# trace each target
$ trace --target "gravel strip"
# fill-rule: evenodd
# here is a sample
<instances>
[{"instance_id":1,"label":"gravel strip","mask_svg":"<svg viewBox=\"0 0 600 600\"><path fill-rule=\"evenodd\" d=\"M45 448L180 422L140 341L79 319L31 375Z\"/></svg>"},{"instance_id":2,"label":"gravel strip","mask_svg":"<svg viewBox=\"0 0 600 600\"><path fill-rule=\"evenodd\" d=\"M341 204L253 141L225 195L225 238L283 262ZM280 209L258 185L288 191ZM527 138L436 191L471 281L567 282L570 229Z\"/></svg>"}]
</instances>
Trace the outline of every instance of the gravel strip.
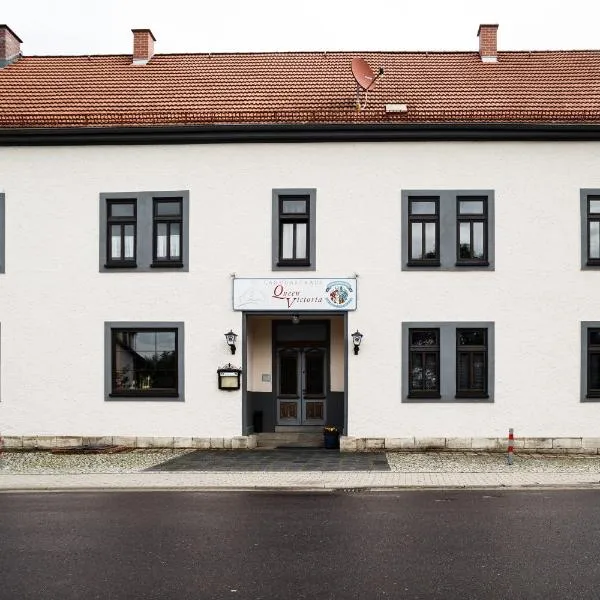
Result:
<instances>
[{"instance_id":1,"label":"gravel strip","mask_svg":"<svg viewBox=\"0 0 600 600\"><path fill-rule=\"evenodd\" d=\"M600 456L572 455L548 455L519 453L514 455L514 462L512 466L507 465L506 453L468 453L464 452L440 453L415 453L387 452L386 456L392 472L421 473L514 473L518 472L541 473L551 472L558 473L600 473Z\"/></svg>"},{"instance_id":2,"label":"gravel strip","mask_svg":"<svg viewBox=\"0 0 600 600\"><path fill-rule=\"evenodd\" d=\"M161 449L140 449L112 454L53 454L49 452L38 451L32 452L5 452L0 455L0 474L67 474L110 473L137 473L192 451L184 449L179 450Z\"/></svg>"}]
</instances>

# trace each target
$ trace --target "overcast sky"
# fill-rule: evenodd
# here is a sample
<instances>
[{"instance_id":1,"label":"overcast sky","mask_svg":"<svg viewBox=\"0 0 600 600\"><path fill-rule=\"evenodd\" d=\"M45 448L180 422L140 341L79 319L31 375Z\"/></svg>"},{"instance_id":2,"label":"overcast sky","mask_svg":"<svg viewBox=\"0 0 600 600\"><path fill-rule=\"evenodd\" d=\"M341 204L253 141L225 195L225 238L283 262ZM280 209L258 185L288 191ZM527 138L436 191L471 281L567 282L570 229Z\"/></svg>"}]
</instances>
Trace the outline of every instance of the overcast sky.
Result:
<instances>
[{"instance_id":1,"label":"overcast sky","mask_svg":"<svg viewBox=\"0 0 600 600\"><path fill-rule=\"evenodd\" d=\"M498 46L500 50L600 49L599 0L382 0L147 0L2 0L0 7L0 23L8 24L23 41L23 54L131 54L131 28L151 28L157 40L156 53L199 52L322 50L477 50L477 31L479 23L499 23Z\"/></svg>"}]
</instances>

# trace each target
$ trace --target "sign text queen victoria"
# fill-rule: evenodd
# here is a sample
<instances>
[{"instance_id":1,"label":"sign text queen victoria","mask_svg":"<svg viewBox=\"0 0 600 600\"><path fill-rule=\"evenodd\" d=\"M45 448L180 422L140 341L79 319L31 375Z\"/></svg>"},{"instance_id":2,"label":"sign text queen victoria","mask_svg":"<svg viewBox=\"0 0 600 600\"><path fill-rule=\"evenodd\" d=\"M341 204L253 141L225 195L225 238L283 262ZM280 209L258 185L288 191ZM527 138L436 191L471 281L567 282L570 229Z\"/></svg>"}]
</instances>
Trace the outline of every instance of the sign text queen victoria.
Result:
<instances>
[{"instance_id":1,"label":"sign text queen victoria","mask_svg":"<svg viewBox=\"0 0 600 600\"><path fill-rule=\"evenodd\" d=\"M309 278L284 279L276 278L234 278L233 283L233 310L256 311L308 311L312 310L327 311L336 310L347 311L356 309L357 285L357 280L353 278Z\"/></svg>"}]
</instances>

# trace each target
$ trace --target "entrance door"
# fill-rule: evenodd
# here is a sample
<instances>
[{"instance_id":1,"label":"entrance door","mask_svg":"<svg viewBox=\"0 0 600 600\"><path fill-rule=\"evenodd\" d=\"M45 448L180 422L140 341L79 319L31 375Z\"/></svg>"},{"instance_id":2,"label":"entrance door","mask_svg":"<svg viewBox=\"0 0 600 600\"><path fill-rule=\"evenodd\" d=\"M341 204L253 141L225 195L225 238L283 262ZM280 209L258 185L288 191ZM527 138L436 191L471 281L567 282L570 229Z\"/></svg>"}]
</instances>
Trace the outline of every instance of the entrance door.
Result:
<instances>
[{"instance_id":1,"label":"entrance door","mask_svg":"<svg viewBox=\"0 0 600 600\"><path fill-rule=\"evenodd\" d=\"M319 347L289 347L277 349L277 372L278 376L277 405L277 425L324 425L326 416L326 349Z\"/></svg>"}]
</instances>

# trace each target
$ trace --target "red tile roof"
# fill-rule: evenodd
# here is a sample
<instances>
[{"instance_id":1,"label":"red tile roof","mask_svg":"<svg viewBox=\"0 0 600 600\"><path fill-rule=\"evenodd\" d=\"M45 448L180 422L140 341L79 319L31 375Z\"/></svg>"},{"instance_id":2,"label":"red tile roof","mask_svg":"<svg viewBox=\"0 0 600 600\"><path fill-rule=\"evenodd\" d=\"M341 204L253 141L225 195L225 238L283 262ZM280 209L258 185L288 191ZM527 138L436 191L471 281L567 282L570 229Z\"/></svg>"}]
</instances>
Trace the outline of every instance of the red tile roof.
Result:
<instances>
[{"instance_id":1,"label":"red tile roof","mask_svg":"<svg viewBox=\"0 0 600 600\"><path fill-rule=\"evenodd\" d=\"M477 52L326 52L155 55L146 66L133 66L131 56L26 56L0 70L0 127L77 127L263 123L481 123L600 123L600 51L542 51L534 52L499 52L498 63L482 63ZM356 111L356 86L351 71L351 59L362 56L374 70L383 67L385 72L368 96L366 110ZM406 103L407 113L385 113L387 103Z\"/></svg>"}]
</instances>

